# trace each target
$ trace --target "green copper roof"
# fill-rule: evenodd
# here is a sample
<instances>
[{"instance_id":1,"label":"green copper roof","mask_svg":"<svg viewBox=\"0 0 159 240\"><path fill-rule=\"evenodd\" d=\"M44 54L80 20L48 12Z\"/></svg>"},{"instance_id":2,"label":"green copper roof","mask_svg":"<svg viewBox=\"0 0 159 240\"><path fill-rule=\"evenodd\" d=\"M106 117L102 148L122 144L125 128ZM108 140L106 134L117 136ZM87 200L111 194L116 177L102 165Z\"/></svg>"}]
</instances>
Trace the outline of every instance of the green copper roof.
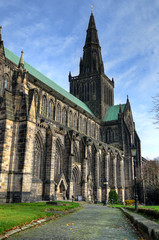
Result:
<instances>
[{"instance_id":1,"label":"green copper roof","mask_svg":"<svg viewBox=\"0 0 159 240\"><path fill-rule=\"evenodd\" d=\"M30 65L28 63L24 62L24 66L27 71L33 76L38 79L45 84L50 87L54 90L59 93L63 96L65 97L75 104L83 109L89 113L94 116L94 115L85 103L80 100L65 90L48 78L41 73ZM19 64L19 60L21 59L9 50L6 47L5 49L5 54L6 58L7 58L11 61L17 65Z\"/></svg>"},{"instance_id":2,"label":"green copper roof","mask_svg":"<svg viewBox=\"0 0 159 240\"><path fill-rule=\"evenodd\" d=\"M118 116L120 108L121 105L121 108L123 113L126 104L122 104L120 105L118 105L110 106L106 112L104 119L104 121L107 121L105 122L109 121L118 120Z\"/></svg>"}]
</instances>

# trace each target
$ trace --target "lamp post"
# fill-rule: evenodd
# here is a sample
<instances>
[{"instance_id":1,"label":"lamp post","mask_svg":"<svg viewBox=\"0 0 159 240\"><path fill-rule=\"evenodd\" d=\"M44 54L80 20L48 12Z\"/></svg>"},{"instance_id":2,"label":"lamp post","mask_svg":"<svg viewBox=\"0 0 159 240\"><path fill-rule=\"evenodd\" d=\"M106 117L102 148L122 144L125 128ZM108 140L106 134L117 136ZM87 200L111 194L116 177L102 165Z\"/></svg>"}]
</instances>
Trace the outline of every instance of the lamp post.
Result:
<instances>
[{"instance_id":1,"label":"lamp post","mask_svg":"<svg viewBox=\"0 0 159 240\"><path fill-rule=\"evenodd\" d=\"M138 196L137 195L137 191L136 176L136 156L137 150L135 145L132 145L131 148L131 154L133 158L134 162L134 180L135 194L135 210L136 212L138 207L137 204Z\"/></svg>"},{"instance_id":2,"label":"lamp post","mask_svg":"<svg viewBox=\"0 0 159 240\"><path fill-rule=\"evenodd\" d=\"M107 191L108 181L106 177L104 182L105 188L105 201L104 205L107 206L107 200L108 202L107 195Z\"/></svg>"}]
</instances>

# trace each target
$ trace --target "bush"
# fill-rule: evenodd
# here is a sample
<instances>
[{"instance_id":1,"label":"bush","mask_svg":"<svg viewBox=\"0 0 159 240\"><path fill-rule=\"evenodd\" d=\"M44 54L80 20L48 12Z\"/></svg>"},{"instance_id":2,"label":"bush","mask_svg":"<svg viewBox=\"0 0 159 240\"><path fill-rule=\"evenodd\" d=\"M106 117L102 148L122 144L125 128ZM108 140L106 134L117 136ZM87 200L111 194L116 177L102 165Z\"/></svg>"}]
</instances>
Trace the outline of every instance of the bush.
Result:
<instances>
[{"instance_id":1,"label":"bush","mask_svg":"<svg viewBox=\"0 0 159 240\"><path fill-rule=\"evenodd\" d=\"M113 200L113 202L114 204L118 204L119 202L118 195L115 190L110 190L109 195L109 202L112 203L112 198Z\"/></svg>"},{"instance_id":2,"label":"bush","mask_svg":"<svg viewBox=\"0 0 159 240\"><path fill-rule=\"evenodd\" d=\"M134 205L135 204L135 200L125 200L125 205L130 206L130 205Z\"/></svg>"}]
</instances>

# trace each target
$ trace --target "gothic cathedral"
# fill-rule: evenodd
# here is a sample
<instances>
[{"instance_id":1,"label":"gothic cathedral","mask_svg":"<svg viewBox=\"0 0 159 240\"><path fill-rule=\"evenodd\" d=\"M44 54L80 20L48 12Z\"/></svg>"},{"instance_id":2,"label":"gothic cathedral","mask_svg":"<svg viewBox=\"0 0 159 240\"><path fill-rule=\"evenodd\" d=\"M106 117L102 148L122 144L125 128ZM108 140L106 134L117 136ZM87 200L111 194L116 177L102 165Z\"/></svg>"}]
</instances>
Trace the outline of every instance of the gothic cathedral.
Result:
<instances>
[{"instance_id":1,"label":"gothic cathedral","mask_svg":"<svg viewBox=\"0 0 159 240\"><path fill-rule=\"evenodd\" d=\"M136 164L137 168L137 176L139 177L141 173L141 151L140 140L135 129L130 103L128 97L126 103L118 105L114 105L114 79L109 79L104 72L104 65L102 60L101 49L97 33L94 17L92 12L89 21L85 44L83 50L83 56L80 60L79 71L79 76L73 76L69 72L70 93L69 93L24 61L23 51L20 58L5 47L2 40L1 27L0 30L0 202L25 202L49 200L53 194L58 200L67 199L71 199L73 195L76 200L104 202L111 189L116 190L121 202L134 198L134 174L133 159L131 155L131 145L134 144L137 148ZM107 185L103 184L107 181Z\"/></svg>"}]
</instances>

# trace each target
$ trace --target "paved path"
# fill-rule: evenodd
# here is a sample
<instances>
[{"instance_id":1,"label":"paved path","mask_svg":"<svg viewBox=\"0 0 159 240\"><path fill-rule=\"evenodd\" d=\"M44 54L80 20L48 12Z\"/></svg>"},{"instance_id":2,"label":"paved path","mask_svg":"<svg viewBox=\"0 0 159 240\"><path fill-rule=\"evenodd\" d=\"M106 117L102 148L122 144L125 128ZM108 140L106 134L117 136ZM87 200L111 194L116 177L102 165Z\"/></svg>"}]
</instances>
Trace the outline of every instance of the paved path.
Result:
<instances>
[{"instance_id":1,"label":"paved path","mask_svg":"<svg viewBox=\"0 0 159 240\"><path fill-rule=\"evenodd\" d=\"M126 218L120 210L99 205L85 205L83 210L81 210L49 222L41 226L24 231L9 238L10 239L23 240L83 240L87 240L91 239L98 240L105 240L109 239L116 240L133 240L140 239L131 224Z\"/></svg>"}]
</instances>

